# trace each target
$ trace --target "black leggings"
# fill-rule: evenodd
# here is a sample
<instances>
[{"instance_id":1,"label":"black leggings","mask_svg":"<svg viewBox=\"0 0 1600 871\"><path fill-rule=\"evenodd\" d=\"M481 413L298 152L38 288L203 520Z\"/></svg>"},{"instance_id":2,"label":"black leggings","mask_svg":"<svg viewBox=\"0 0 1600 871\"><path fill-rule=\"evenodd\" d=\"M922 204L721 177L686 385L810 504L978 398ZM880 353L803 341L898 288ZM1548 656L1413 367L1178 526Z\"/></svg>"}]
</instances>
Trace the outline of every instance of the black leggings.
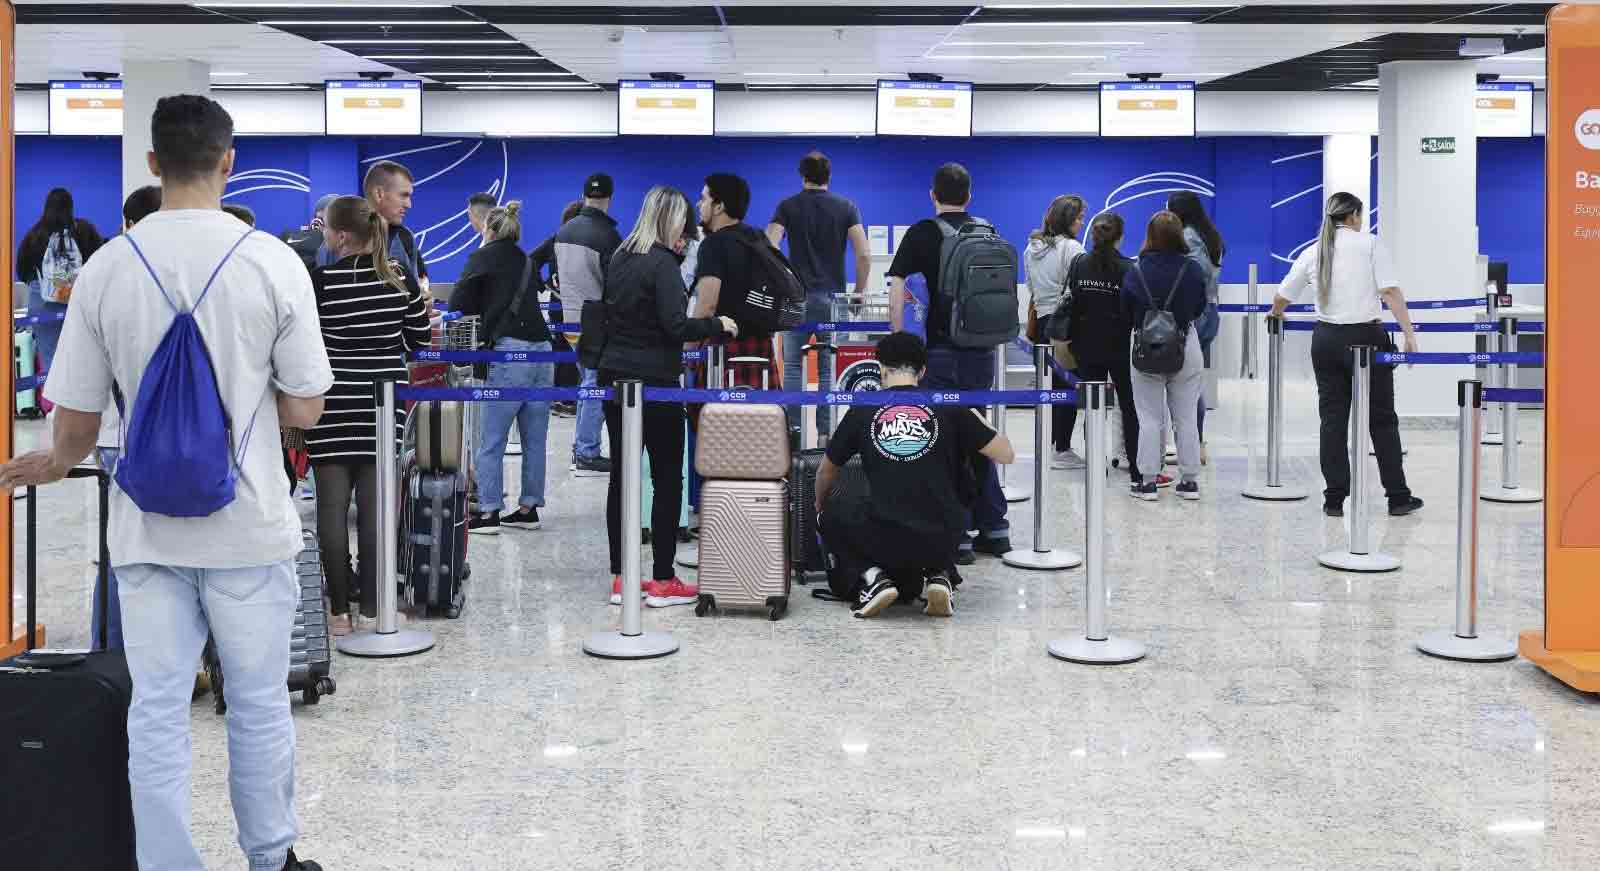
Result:
<instances>
[{"instance_id":1,"label":"black leggings","mask_svg":"<svg viewBox=\"0 0 1600 871\"><path fill-rule=\"evenodd\" d=\"M1129 470L1132 483L1140 483L1142 479L1137 462L1137 451L1140 430L1137 413L1134 407L1132 394L1130 361L1126 353L1107 360L1080 360L1076 374L1084 381L1095 381L1110 380L1115 388L1117 410L1121 417L1123 437L1123 448L1129 460ZM1107 445L1107 451L1115 451L1115 445Z\"/></svg>"},{"instance_id":2,"label":"black leggings","mask_svg":"<svg viewBox=\"0 0 1600 871\"><path fill-rule=\"evenodd\" d=\"M377 551L376 462L320 463L313 467L316 491L317 528L322 560L333 614L342 615L348 613L350 598L351 559L348 514L352 494L356 497L359 554L360 610L364 617L376 617L376 587L374 558Z\"/></svg>"},{"instance_id":3,"label":"black leggings","mask_svg":"<svg viewBox=\"0 0 1600 871\"><path fill-rule=\"evenodd\" d=\"M1392 341L1380 323L1338 324L1317 322L1312 339L1312 359L1319 395L1320 433L1319 453L1325 484L1325 503L1340 504L1349 496L1351 474L1349 450L1350 422L1354 368L1352 346L1369 345L1381 350L1392 350ZM1370 370L1369 432L1386 495L1391 504L1405 503L1412 497L1403 468L1403 452L1394 403L1394 365L1374 364Z\"/></svg>"},{"instance_id":4,"label":"black leggings","mask_svg":"<svg viewBox=\"0 0 1600 871\"><path fill-rule=\"evenodd\" d=\"M674 565L683 481L682 465L685 446L686 413L683 404L647 401L642 410L643 446L650 459L653 500L652 516L649 520L652 531L652 579L668 580L676 576ZM639 462L639 458L628 456L622 445L622 410L618 401L604 403L604 412L612 460L606 506L610 569L613 575L621 574L622 520L622 472L624 462ZM598 383L611 387L613 375L602 371ZM645 383L654 387L677 387L675 382Z\"/></svg>"}]
</instances>

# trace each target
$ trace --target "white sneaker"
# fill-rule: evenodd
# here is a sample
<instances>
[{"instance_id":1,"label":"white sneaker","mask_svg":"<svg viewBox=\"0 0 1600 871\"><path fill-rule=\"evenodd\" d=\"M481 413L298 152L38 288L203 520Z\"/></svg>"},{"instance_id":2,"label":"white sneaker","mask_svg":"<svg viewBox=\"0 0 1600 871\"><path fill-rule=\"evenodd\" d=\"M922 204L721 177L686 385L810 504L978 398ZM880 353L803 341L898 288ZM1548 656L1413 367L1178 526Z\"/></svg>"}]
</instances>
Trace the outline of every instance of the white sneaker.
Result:
<instances>
[{"instance_id":1,"label":"white sneaker","mask_svg":"<svg viewBox=\"0 0 1600 871\"><path fill-rule=\"evenodd\" d=\"M1051 461L1050 468L1056 470L1079 470L1085 468L1086 462L1071 449L1055 453Z\"/></svg>"}]
</instances>

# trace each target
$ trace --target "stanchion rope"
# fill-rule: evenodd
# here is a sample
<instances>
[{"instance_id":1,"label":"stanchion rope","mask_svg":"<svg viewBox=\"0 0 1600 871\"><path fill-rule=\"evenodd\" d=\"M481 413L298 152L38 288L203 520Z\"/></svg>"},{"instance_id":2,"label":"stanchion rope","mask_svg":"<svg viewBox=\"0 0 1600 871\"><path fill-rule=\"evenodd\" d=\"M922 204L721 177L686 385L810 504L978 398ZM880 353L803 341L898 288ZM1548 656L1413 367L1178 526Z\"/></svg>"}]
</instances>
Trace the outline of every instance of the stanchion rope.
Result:
<instances>
[{"instance_id":1,"label":"stanchion rope","mask_svg":"<svg viewBox=\"0 0 1600 871\"><path fill-rule=\"evenodd\" d=\"M1536 388L1485 388L1482 392L1483 401L1488 402L1519 403L1544 403L1544 390Z\"/></svg>"},{"instance_id":2,"label":"stanchion rope","mask_svg":"<svg viewBox=\"0 0 1600 871\"><path fill-rule=\"evenodd\" d=\"M1004 391L950 391L894 390L846 392L819 392L728 389L718 390L644 387L641 395L647 401L707 404L819 405L838 406L862 405L875 406L903 403L973 406L1000 403L1011 405L1043 405L1076 404L1077 398L1075 391L1008 390ZM494 402L609 400L615 397L613 388L443 388L396 385L395 399L405 401L448 400Z\"/></svg>"},{"instance_id":3,"label":"stanchion rope","mask_svg":"<svg viewBox=\"0 0 1600 871\"><path fill-rule=\"evenodd\" d=\"M1499 324L1494 322L1468 322L1454 323L1445 322L1441 323L1413 323L1416 332L1495 334L1499 332ZM1283 329L1287 331L1314 331L1317 322L1286 320L1283 324ZM1517 321L1519 333L1544 333L1544 323L1537 321ZM1387 332L1400 332L1401 328L1397 323L1386 322L1381 325Z\"/></svg>"},{"instance_id":4,"label":"stanchion rope","mask_svg":"<svg viewBox=\"0 0 1600 871\"><path fill-rule=\"evenodd\" d=\"M1545 355L1541 352L1444 353L1420 353L1380 352L1375 355L1376 362L1388 364L1409 364L1413 365L1426 364L1498 364L1543 365Z\"/></svg>"}]
</instances>

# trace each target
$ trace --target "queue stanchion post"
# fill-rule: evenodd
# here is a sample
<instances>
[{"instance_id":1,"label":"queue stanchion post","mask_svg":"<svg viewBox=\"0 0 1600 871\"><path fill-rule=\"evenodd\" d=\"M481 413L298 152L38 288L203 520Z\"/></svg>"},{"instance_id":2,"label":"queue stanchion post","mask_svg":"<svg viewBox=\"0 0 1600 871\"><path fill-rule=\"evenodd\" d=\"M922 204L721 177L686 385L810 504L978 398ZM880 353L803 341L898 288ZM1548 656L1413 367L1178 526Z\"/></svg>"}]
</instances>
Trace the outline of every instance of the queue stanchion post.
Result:
<instances>
[{"instance_id":1,"label":"queue stanchion post","mask_svg":"<svg viewBox=\"0 0 1600 871\"><path fill-rule=\"evenodd\" d=\"M725 346L721 344L710 344L705 347L705 356L706 388L714 388L723 386L723 359L725 352ZM676 552L675 561L680 567L698 569L699 563L699 546L697 541L678 548ZM689 457L690 474L694 474L694 457Z\"/></svg>"},{"instance_id":2,"label":"queue stanchion post","mask_svg":"<svg viewBox=\"0 0 1600 871\"><path fill-rule=\"evenodd\" d=\"M1512 401L1502 401L1499 408L1502 434L1501 445L1501 478L1499 486L1485 487L1479 492L1482 499L1500 503L1524 504L1542 501L1542 494L1539 488L1521 486L1519 463L1519 403ZM1517 347L1517 317L1502 315L1499 335L1502 349L1510 351ZM1499 366L1504 387L1512 388L1516 386L1517 365L1509 360Z\"/></svg>"},{"instance_id":3,"label":"queue stanchion post","mask_svg":"<svg viewBox=\"0 0 1600 871\"><path fill-rule=\"evenodd\" d=\"M1081 382L1077 385L1081 403L1086 411L1085 422L1087 460L1085 471L1086 628L1083 637L1050 641L1047 650L1052 657L1076 663L1106 665L1129 663L1143 658L1147 652L1144 643L1110 635L1107 626L1108 593L1104 574L1106 553L1104 507L1108 478L1108 414L1110 385L1104 382Z\"/></svg>"},{"instance_id":4,"label":"queue stanchion post","mask_svg":"<svg viewBox=\"0 0 1600 871\"><path fill-rule=\"evenodd\" d=\"M1349 545L1347 549L1326 552L1318 555L1318 562L1325 567L1339 570L1368 573L1393 571L1401 566L1400 560L1394 556L1373 551L1370 545L1370 513L1367 495L1367 446L1370 428L1370 380L1376 349L1372 346L1355 346L1351 348L1353 363L1349 458L1350 467L1349 518Z\"/></svg>"},{"instance_id":5,"label":"queue stanchion post","mask_svg":"<svg viewBox=\"0 0 1600 871\"><path fill-rule=\"evenodd\" d=\"M1007 466L1000 466L997 473L1001 490L1007 503L1015 503L1025 501L1031 497L1026 487L1008 483ZM1007 375L1007 358L1008 344L1002 344L996 347L994 382L996 390L1002 391L1006 389ZM1004 403L996 403L990 410L991 425L999 434L1006 435L1006 415L1007 409ZM1039 390L1049 390L1048 373L1040 379ZM1036 465L1042 465L1047 462L1046 454L1039 454L1035 459Z\"/></svg>"},{"instance_id":6,"label":"queue stanchion post","mask_svg":"<svg viewBox=\"0 0 1600 871\"><path fill-rule=\"evenodd\" d=\"M1502 443L1501 420L1496 413L1498 406L1491 402L1486 408L1486 420L1480 442L1485 445L1498 445ZM1485 289L1487 320L1491 325L1499 323L1499 294L1496 286L1491 282ZM1512 386L1504 380L1504 365L1491 363L1485 366L1488 388L1503 388ZM1500 330L1496 329L1484 336L1485 349L1491 353L1504 352L1514 350L1503 345Z\"/></svg>"},{"instance_id":7,"label":"queue stanchion post","mask_svg":"<svg viewBox=\"0 0 1600 871\"><path fill-rule=\"evenodd\" d=\"M396 509L399 496L397 447L394 433L396 416L395 381L383 380L374 383L377 470L375 500L377 508L377 552L373 557L375 567L377 619L375 629L346 635L337 642L337 650L348 655L371 658L404 656L426 651L435 646L434 636L428 631L409 626L402 629L398 624L398 596L395 560L398 553L398 521Z\"/></svg>"},{"instance_id":8,"label":"queue stanchion post","mask_svg":"<svg viewBox=\"0 0 1600 871\"><path fill-rule=\"evenodd\" d=\"M1283 379L1284 323L1281 318L1268 318L1266 322L1268 331L1268 424L1265 484L1248 486L1241 494L1247 498L1265 501L1298 501L1308 497L1308 491L1304 487L1285 485L1281 479L1281 470L1283 443Z\"/></svg>"},{"instance_id":9,"label":"queue stanchion post","mask_svg":"<svg viewBox=\"0 0 1600 871\"><path fill-rule=\"evenodd\" d=\"M622 380L615 383L615 399L621 407L622 441L622 457L613 457L613 462L620 462L622 478L621 542L622 572L621 595L622 622L620 630L593 633L583 643L583 652L596 657L610 659L642 659L662 657L677 652L679 645L675 638L665 632L645 632L642 627L641 516L643 441L642 437L643 385L640 380Z\"/></svg>"},{"instance_id":10,"label":"queue stanchion post","mask_svg":"<svg viewBox=\"0 0 1600 871\"><path fill-rule=\"evenodd\" d=\"M1256 309L1259 303L1258 264L1251 262L1248 268L1247 301L1247 310L1242 337L1242 347L1240 377L1253 380L1257 377L1256 346L1256 332L1257 316Z\"/></svg>"},{"instance_id":11,"label":"queue stanchion post","mask_svg":"<svg viewBox=\"0 0 1600 871\"><path fill-rule=\"evenodd\" d=\"M1033 542L1029 550L1014 548L1002 556L1004 565L1030 570L1057 571L1077 567L1084 562L1078 554L1049 547L1045 530L1046 473L1045 452L1049 446L1053 406L1042 402L1035 406L1035 452L1037 459L1034 468ZM1034 346L1034 362L1042 393L1048 392L1049 377L1051 372L1051 346L1045 342ZM1105 458L1102 454L1099 470L1103 478L1106 471ZM1093 477L1091 464L1087 464L1085 470L1089 477Z\"/></svg>"},{"instance_id":12,"label":"queue stanchion post","mask_svg":"<svg viewBox=\"0 0 1600 871\"><path fill-rule=\"evenodd\" d=\"M1446 659L1481 662L1505 661L1517 657L1517 644L1515 638L1493 635L1482 635L1478 632L1477 619L1479 569L1478 500L1481 454L1479 446L1482 425L1483 383L1477 380L1458 381L1459 426L1458 431L1458 508L1455 619L1453 628L1433 631L1418 640L1415 645L1423 653Z\"/></svg>"}]
</instances>

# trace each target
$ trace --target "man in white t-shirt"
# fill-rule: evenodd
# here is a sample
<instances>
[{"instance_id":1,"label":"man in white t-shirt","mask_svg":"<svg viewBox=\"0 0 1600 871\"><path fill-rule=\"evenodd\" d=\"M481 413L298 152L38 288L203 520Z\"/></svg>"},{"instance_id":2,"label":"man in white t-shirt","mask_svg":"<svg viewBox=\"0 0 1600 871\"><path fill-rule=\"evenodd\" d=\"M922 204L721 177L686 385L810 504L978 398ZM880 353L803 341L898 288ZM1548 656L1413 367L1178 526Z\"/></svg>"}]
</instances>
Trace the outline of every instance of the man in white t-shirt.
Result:
<instances>
[{"instance_id":1,"label":"man in white t-shirt","mask_svg":"<svg viewBox=\"0 0 1600 871\"><path fill-rule=\"evenodd\" d=\"M230 790L242 848L252 870L320 871L320 865L297 860L292 849L299 830L293 808L295 739L287 688L290 641L299 595L293 560L301 547L300 520L283 483L278 426L309 428L317 421L332 381L309 276L293 250L266 233L254 233L218 207L234 161L231 117L205 96L163 97L153 113L150 168L163 182L163 207L92 258L80 274L47 387L57 409L52 449L28 454L0 468L0 487L58 481L92 450L115 382L128 402L136 402L145 368L175 317L161 289L183 310L192 309L207 344L222 403L234 422L239 479L234 500L208 517L182 518L142 512L120 489L113 494L109 533L133 695L128 717L129 771L140 868L203 868L189 833L189 715L195 663L210 632L227 676ZM161 284L158 289L127 238L136 240ZM203 304L193 307L210 280Z\"/></svg>"}]
</instances>

